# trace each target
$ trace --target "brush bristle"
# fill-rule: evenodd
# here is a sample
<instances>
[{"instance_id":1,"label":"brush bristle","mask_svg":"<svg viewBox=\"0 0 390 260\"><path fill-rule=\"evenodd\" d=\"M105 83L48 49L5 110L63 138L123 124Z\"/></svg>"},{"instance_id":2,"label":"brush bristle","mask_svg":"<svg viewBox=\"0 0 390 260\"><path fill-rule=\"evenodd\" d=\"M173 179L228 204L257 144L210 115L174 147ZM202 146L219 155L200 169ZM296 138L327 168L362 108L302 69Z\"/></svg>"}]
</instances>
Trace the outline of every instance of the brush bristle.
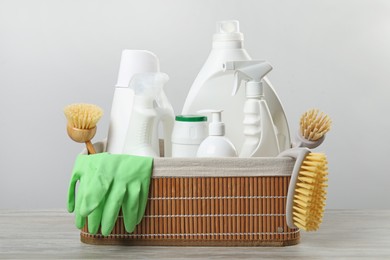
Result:
<instances>
[{"instance_id":1,"label":"brush bristle","mask_svg":"<svg viewBox=\"0 0 390 260\"><path fill-rule=\"evenodd\" d=\"M311 109L306 112L301 116L300 123L300 130L302 137L303 137L307 140L312 141L316 141L321 138L329 131L331 127L331 122L332 124L330 117L322 112L320 113L318 109Z\"/></svg>"},{"instance_id":2,"label":"brush bristle","mask_svg":"<svg viewBox=\"0 0 390 260\"><path fill-rule=\"evenodd\" d=\"M293 220L295 225L299 228L308 231L314 231L318 229L322 221L326 198L327 178L328 173L327 160L325 154L319 153L309 153L305 159L301 166L296 185L295 190L293 208Z\"/></svg>"},{"instance_id":3,"label":"brush bristle","mask_svg":"<svg viewBox=\"0 0 390 260\"><path fill-rule=\"evenodd\" d=\"M103 115L103 110L96 105L79 103L81 104L73 104L69 105L64 108L64 113L68 121L69 125L75 128L82 129L91 129L95 127L97 123Z\"/></svg>"}]
</instances>

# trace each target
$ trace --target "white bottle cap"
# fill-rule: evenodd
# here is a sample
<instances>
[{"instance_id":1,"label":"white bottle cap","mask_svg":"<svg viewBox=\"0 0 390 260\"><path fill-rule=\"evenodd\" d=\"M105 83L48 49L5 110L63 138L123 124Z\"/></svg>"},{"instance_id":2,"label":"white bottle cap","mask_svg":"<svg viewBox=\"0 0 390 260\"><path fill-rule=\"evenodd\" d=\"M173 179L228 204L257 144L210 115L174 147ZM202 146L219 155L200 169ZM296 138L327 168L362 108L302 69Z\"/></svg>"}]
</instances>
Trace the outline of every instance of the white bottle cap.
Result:
<instances>
[{"instance_id":1,"label":"white bottle cap","mask_svg":"<svg viewBox=\"0 0 390 260\"><path fill-rule=\"evenodd\" d=\"M217 22L216 26L216 32L213 37L213 41L243 41L243 34L240 32L239 27L239 21L235 20L228 20L226 21L221 21Z\"/></svg>"},{"instance_id":2,"label":"white bottle cap","mask_svg":"<svg viewBox=\"0 0 390 260\"><path fill-rule=\"evenodd\" d=\"M222 121L221 118L223 110L215 110L207 109L205 110L201 110L197 112L200 114L204 114L211 113L211 121L209 124L209 135L212 136L224 136L225 134L225 125Z\"/></svg>"},{"instance_id":3,"label":"white bottle cap","mask_svg":"<svg viewBox=\"0 0 390 260\"><path fill-rule=\"evenodd\" d=\"M120 65L116 87L120 87L127 88L131 79L133 75L138 73L153 72L159 72L159 61L156 55L150 51L142 50L123 50L122 53Z\"/></svg>"},{"instance_id":4,"label":"white bottle cap","mask_svg":"<svg viewBox=\"0 0 390 260\"><path fill-rule=\"evenodd\" d=\"M246 97L249 98L255 98L264 97L264 90L262 82L261 82L250 81L246 82Z\"/></svg>"}]
</instances>

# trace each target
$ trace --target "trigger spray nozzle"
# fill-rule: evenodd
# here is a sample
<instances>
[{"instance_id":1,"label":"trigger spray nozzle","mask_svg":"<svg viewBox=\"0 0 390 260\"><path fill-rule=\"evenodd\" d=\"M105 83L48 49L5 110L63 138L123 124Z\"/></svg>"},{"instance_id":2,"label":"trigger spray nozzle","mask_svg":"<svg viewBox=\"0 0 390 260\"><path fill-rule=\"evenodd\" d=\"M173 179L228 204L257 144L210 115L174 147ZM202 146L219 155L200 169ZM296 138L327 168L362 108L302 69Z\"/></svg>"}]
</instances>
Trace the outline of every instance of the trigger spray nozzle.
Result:
<instances>
[{"instance_id":1,"label":"trigger spray nozzle","mask_svg":"<svg viewBox=\"0 0 390 260\"><path fill-rule=\"evenodd\" d=\"M233 90L232 95L236 95L241 85L242 81L244 81L246 86L246 97L263 97L263 88L261 80L266 74L272 70L272 66L266 61L258 60L252 60L250 61L230 61L223 64L223 71L234 71L234 75L235 77Z\"/></svg>"},{"instance_id":2,"label":"trigger spray nozzle","mask_svg":"<svg viewBox=\"0 0 390 260\"><path fill-rule=\"evenodd\" d=\"M157 105L160 107L162 106L160 98L163 88L165 84L169 79L168 75L164 73L158 72L148 72L146 73L139 73L134 75L129 83L129 88L134 90L134 94L138 96L143 96L148 97L156 101Z\"/></svg>"}]
</instances>

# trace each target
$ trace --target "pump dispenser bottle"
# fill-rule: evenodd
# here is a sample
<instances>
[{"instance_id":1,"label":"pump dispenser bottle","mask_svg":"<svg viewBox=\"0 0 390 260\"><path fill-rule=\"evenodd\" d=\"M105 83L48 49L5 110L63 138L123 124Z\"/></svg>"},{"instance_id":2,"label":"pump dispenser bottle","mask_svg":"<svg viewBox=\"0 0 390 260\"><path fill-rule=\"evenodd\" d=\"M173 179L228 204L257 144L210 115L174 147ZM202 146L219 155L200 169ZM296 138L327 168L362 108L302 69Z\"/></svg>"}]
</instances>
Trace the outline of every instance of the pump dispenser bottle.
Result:
<instances>
[{"instance_id":1,"label":"pump dispenser bottle","mask_svg":"<svg viewBox=\"0 0 390 260\"><path fill-rule=\"evenodd\" d=\"M261 80L272 68L268 62L264 61L238 61L228 62L224 64L224 69L227 70L235 71L235 81L232 95L234 96L240 87L241 81L245 81L245 91L247 100L244 105L244 114L245 116L243 121L245 140L239 155L241 157L273 157L279 155L279 145L274 123L266 101L264 97L263 84Z\"/></svg>"},{"instance_id":2,"label":"pump dispenser bottle","mask_svg":"<svg viewBox=\"0 0 390 260\"><path fill-rule=\"evenodd\" d=\"M241 109L246 101L245 91L242 89L238 90L235 96L231 96L231 86L234 81L234 71L223 70L222 65L228 61L248 61L252 59L244 48L244 39L243 35L240 31L239 22L234 20L217 22L217 30L213 37L212 49L207 59L192 85L189 92L183 107L182 114L194 114L199 110L209 107L217 107L224 110L224 120L226 124L226 135L232 142L239 152L245 140L243 125L240 123L245 119ZM291 147L290 135L286 117L282 105L271 84L265 76L263 87L264 97L267 102L269 109L278 133L278 138L281 151Z\"/></svg>"},{"instance_id":3,"label":"pump dispenser bottle","mask_svg":"<svg viewBox=\"0 0 390 260\"><path fill-rule=\"evenodd\" d=\"M202 110L197 112L201 114L211 113L211 121L209 124L209 135L200 145L197 153L197 157L237 157L237 153L235 147L229 139L225 137L225 125L221 119L221 114L223 110Z\"/></svg>"}]
</instances>

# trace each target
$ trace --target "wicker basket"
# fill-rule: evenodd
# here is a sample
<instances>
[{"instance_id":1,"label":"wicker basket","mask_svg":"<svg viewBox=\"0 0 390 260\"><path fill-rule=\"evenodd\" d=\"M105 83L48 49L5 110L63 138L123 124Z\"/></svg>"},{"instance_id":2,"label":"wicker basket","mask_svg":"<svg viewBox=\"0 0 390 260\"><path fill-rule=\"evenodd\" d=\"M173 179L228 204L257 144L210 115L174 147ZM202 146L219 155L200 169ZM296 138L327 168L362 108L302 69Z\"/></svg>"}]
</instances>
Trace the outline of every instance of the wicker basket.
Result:
<instances>
[{"instance_id":1,"label":"wicker basket","mask_svg":"<svg viewBox=\"0 0 390 260\"><path fill-rule=\"evenodd\" d=\"M282 246L298 244L300 235L299 230L289 228L286 223L286 215L285 208L289 183L294 161L287 158L259 158L241 159L237 158L221 159L199 159L155 158L148 202L144 218L133 233L127 233L124 228L121 213L111 235L104 237L99 234L95 235L89 234L86 226L81 232L81 241L90 244L152 245L195 246Z\"/></svg>"}]
</instances>

